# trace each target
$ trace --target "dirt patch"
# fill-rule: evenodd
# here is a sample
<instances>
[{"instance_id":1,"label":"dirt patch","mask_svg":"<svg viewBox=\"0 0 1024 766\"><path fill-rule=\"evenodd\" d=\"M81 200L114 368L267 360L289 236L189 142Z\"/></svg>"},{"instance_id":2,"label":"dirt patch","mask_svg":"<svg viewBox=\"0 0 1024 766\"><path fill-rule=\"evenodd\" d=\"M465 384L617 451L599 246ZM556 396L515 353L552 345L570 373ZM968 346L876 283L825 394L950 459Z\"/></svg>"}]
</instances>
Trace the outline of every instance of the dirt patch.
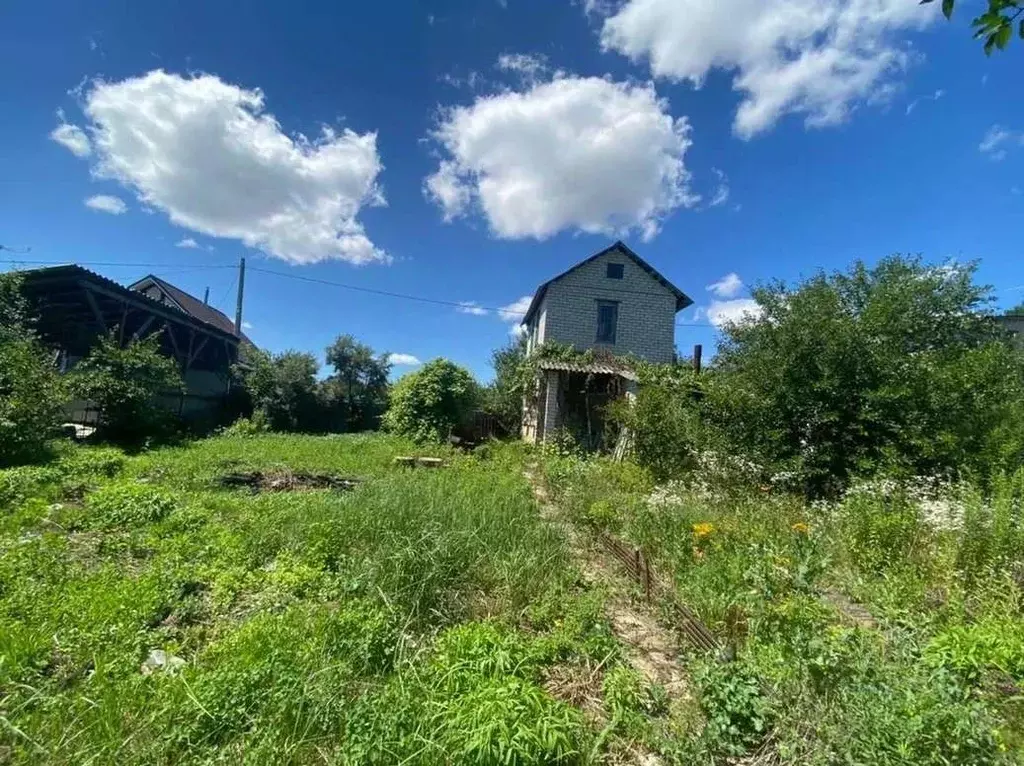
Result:
<instances>
[{"instance_id":1,"label":"dirt patch","mask_svg":"<svg viewBox=\"0 0 1024 766\"><path fill-rule=\"evenodd\" d=\"M550 500L546 490L533 473L528 471L527 475L540 506L542 516L562 531L569 543L570 549L584 579L590 584L604 583L613 595L606 603L606 613L614 633L622 645L628 663L650 683L662 685L670 699L682 699L690 696L685 674L679 663L680 654L676 635L658 621L656 610L648 605L637 603L630 598L631 586L616 571L616 562L600 549L588 543Z\"/></svg>"},{"instance_id":2,"label":"dirt patch","mask_svg":"<svg viewBox=\"0 0 1024 766\"><path fill-rule=\"evenodd\" d=\"M544 670L542 685L551 695L581 710L593 725L602 726L607 722L602 703L602 687L605 671L604 666L589 659L550 666Z\"/></svg>"},{"instance_id":3,"label":"dirt patch","mask_svg":"<svg viewBox=\"0 0 1024 766\"><path fill-rule=\"evenodd\" d=\"M255 492L265 491L278 492L326 489L341 491L352 490L360 483L361 479L340 477L336 475L284 471L262 471L226 473L216 481L221 487L236 488L248 488Z\"/></svg>"}]
</instances>

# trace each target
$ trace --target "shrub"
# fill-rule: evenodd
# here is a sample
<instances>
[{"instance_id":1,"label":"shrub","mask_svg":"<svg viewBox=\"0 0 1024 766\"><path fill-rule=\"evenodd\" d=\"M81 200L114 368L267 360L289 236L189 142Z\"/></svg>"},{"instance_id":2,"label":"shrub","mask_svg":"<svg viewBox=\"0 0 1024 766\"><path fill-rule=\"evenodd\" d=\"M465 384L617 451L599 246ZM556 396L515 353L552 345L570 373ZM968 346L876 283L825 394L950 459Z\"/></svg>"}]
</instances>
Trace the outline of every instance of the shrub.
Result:
<instances>
[{"instance_id":1,"label":"shrub","mask_svg":"<svg viewBox=\"0 0 1024 766\"><path fill-rule=\"evenodd\" d=\"M455 431L466 425L479 398L479 389L471 374L466 370L445 359L437 359L425 365L419 370L403 377L392 387L389 408L383 419L384 427L395 433L409 437L418 442L443 441Z\"/></svg>"},{"instance_id":2,"label":"shrub","mask_svg":"<svg viewBox=\"0 0 1024 766\"><path fill-rule=\"evenodd\" d=\"M47 441L54 437L63 418L63 406L68 398L65 383L54 366L47 361L45 351L32 339L0 341L0 466L35 461L45 454Z\"/></svg>"},{"instance_id":3,"label":"shrub","mask_svg":"<svg viewBox=\"0 0 1024 766\"><path fill-rule=\"evenodd\" d=\"M269 419L264 410L260 409L254 411L251 418L240 418L230 425L221 430L221 435L231 437L253 437L268 432L270 429Z\"/></svg>"},{"instance_id":4,"label":"shrub","mask_svg":"<svg viewBox=\"0 0 1024 766\"><path fill-rule=\"evenodd\" d=\"M241 379L242 385L248 393L254 412L254 418L264 419L273 431L305 431L310 432L318 430L317 374L320 366L311 353L292 351L273 354L251 347L247 354L246 363L235 368L235 372Z\"/></svg>"},{"instance_id":5,"label":"shrub","mask_svg":"<svg viewBox=\"0 0 1024 766\"><path fill-rule=\"evenodd\" d=\"M707 720L704 737L712 747L733 755L743 755L767 733L771 718L769 704L762 694L756 674L742 660L729 663L705 663L699 670L696 679L700 693L700 703Z\"/></svg>"},{"instance_id":6,"label":"shrub","mask_svg":"<svg viewBox=\"0 0 1024 766\"><path fill-rule=\"evenodd\" d=\"M101 339L85 359L81 361L72 373L72 388L79 397L94 402L100 411L100 430L106 438L128 444L139 444L150 438L165 434L169 424L170 414L156 403L156 395L164 393L179 393L184 387L175 361L160 352L158 333L142 340L134 340L122 347L113 332Z\"/></svg>"},{"instance_id":7,"label":"shrub","mask_svg":"<svg viewBox=\"0 0 1024 766\"><path fill-rule=\"evenodd\" d=\"M52 356L40 344L34 332L28 306L21 292L20 278L14 273L0 275L0 466L35 461L45 454L47 441L54 436L63 416L63 407L67 399L66 385L51 361Z\"/></svg>"}]
</instances>

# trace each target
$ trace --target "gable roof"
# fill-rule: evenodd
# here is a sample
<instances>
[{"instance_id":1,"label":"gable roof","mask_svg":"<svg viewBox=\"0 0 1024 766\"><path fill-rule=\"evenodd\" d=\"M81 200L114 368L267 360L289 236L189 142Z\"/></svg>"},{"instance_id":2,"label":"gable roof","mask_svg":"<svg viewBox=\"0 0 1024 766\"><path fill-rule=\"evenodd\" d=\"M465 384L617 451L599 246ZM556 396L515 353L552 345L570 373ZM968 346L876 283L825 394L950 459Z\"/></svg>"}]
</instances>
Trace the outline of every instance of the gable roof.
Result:
<instances>
[{"instance_id":1,"label":"gable roof","mask_svg":"<svg viewBox=\"0 0 1024 766\"><path fill-rule=\"evenodd\" d=\"M689 297L621 241L615 243L580 262L576 264L564 272L541 284L534 294L529 307L521 322L522 326L528 324L536 313L544 297L549 286L582 267L613 251L617 251L631 259L653 278L669 290L676 298L676 313L694 302Z\"/></svg>"},{"instance_id":2,"label":"gable roof","mask_svg":"<svg viewBox=\"0 0 1024 766\"><path fill-rule=\"evenodd\" d=\"M130 285L129 289L140 293L150 283L159 287L174 303L180 310L196 319L214 326L223 331L236 336L241 337L234 327L234 323L222 312L204 303L188 293L158 277L151 274Z\"/></svg>"}]
</instances>

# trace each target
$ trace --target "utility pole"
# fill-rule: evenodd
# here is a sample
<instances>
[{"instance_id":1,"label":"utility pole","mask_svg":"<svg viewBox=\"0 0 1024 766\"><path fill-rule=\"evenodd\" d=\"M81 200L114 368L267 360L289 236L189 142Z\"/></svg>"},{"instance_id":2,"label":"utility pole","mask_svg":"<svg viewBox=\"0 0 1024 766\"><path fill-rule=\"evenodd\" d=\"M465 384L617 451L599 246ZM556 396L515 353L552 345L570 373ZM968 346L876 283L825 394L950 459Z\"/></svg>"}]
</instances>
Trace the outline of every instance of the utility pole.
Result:
<instances>
[{"instance_id":1,"label":"utility pole","mask_svg":"<svg viewBox=\"0 0 1024 766\"><path fill-rule=\"evenodd\" d=\"M235 327L236 333L239 337L241 336L243 304L245 269L245 258L241 256L239 265L238 286L235 321Z\"/></svg>"},{"instance_id":2,"label":"utility pole","mask_svg":"<svg viewBox=\"0 0 1024 766\"><path fill-rule=\"evenodd\" d=\"M693 362L693 371L698 374L701 372L702 352L702 345L697 343L694 347Z\"/></svg>"}]
</instances>

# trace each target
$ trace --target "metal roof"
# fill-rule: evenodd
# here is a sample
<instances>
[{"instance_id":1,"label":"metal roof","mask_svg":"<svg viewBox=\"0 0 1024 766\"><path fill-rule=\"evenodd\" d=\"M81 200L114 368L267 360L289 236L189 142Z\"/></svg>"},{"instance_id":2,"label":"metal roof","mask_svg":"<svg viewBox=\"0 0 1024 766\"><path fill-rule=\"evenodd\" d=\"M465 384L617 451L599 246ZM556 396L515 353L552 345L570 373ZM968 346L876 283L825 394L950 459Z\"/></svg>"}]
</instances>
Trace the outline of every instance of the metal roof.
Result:
<instances>
[{"instance_id":1,"label":"metal roof","mask_svg":"<svg viewBox=\"0 0 1024 766\"><path fill-rule=\"evenodd\" d=\"M545 370L552 370L582 373L615 375L634 382L638 380L637 376L631 369L601 362L583 363L558 360L543 360L538 363L538 368Z\"/></svg>"},{"instance_id":2,"label":"metal roof","mask_svg":"<svg viewBox=\"0 0 1024 766\"><path fill-rule=\"evenodd\" d=\"M540 285L533 297L530 305L521 322L522 326L528 324L538 309L548 287L553 283L563 278L577 269L613 251L617 250L637 263L641 268L675 295L677 312L694 303L690 298L621 241L616 241L614 244L581 261L565 271Z\"/></svg>"},{"instance_id":3,"label":"metal roof","mask_svg":"<svg viewBox=\"0 0 1024 766\"><path fill-rule=\"evenodd\" d=\"M223 331L235 335L239 335L231 319L217 309L201 301L183 290L155 275L151 274L128 286L130 290L139 291L147 281L151 281L171 296L181 310L199 320L217 327Z\"/></svg>"}]
</instances>

